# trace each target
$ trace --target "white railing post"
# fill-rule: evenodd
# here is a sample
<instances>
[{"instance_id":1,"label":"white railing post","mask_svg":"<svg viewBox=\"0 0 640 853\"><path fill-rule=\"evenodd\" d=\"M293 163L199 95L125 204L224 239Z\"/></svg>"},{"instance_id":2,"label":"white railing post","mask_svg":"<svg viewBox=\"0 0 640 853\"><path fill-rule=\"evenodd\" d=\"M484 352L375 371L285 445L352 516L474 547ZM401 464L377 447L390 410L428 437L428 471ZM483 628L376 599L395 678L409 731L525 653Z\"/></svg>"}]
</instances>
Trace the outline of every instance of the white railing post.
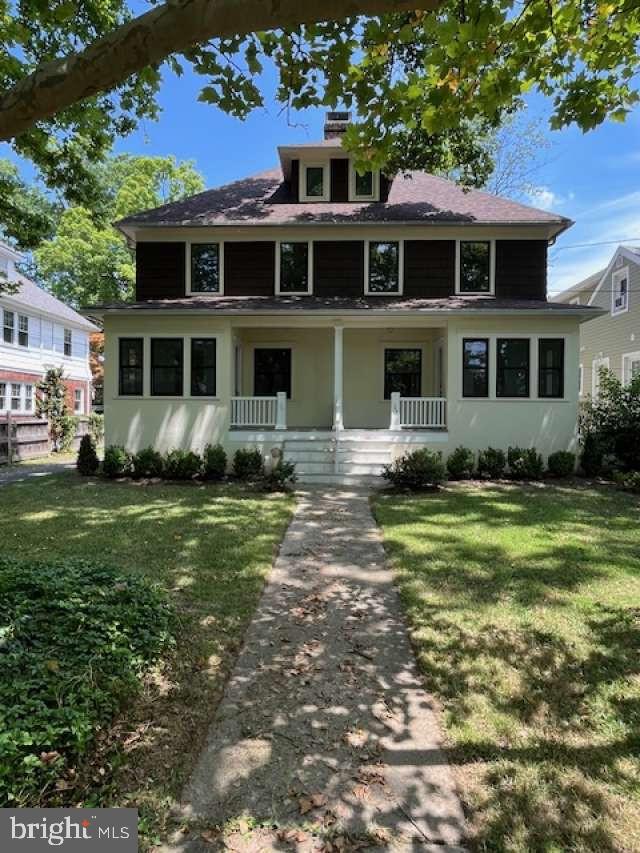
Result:
<instances>
[{"instance_id":1,"label":"white railing post","mask_svg":"<svg viewBox=\"0 0 640 853\"><path fill-rule=\"evenodd\" d=\"M286 392L277 392L276 415L275 430L286 430L286 405L287 397Z\"/></svg>"},{"instance_id":2,"label":"white railing post","mask_svg":"<svg viewBox=\"0 0 640 853\"><path fill-rule=\"evenodd\" d=\"M336 431L343 429L343 326L334 326L334 421L333 426Z\"/></svg>"},{"instance_id":3,"label":"white railing post","mask_svg":"<svg viewBox=\"0 0 640 853\"><path fill-rule=\"evenodd\" d=\"M393 430L398 430L401 428L400 407L400 401L401 397L400 392L391 392L391 406L390 429Z\"/></svg>"}]
</instances>

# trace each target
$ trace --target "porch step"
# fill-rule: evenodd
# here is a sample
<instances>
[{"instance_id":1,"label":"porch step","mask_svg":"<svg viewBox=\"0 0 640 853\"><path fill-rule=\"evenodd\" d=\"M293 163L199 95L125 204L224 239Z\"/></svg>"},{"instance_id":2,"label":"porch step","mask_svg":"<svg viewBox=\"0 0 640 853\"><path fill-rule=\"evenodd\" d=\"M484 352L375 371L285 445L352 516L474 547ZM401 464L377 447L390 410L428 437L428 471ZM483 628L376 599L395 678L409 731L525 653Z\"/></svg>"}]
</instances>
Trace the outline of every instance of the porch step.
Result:
<instances>
[{"instance_id":1,"label":"porch step","mask_svg":"<svg viewBox=\"0 0 640 853\"><path fill-rule=\"evenodd\" d=\"M359 487L381 488L386 482L379 476L348 475L340 474L307 474L298 478L299 482L304 488L304 485L335 485Z\"/></svg>"},{"instance_id":2,"label":"porch step","mask_svg":"<svg viewBox=\"0 0 640 853\"><path fill-rule=\"evenodd\" d=\"M326 439L285 439L284 446L288 452L304 452L329 453L333 453L335 445L334 441Z\"/></svg>"},{"instance_id":3,"label":"porch step","mask_svg":"<svg viewBox=\"0 0 640 853\"><path fill-rule=\"evenodd\" d=\"M383 465L369 464L360 464L339 462L336 473L350 475L381 476L383 469Z\"/></svg>"},{"instance_id":4,"label":"porch step","mask_svg":"<svg viewBox=\"0 0 640 853\"><path fill-rule=\"evenodd\" d=\"M334 457L334 451L329 448L325 449L299 450L290 449L286 442L284 449L288 460L298 463L309 462L323 462L328 460L333 461Z\"/></svg>"}]
</instances>

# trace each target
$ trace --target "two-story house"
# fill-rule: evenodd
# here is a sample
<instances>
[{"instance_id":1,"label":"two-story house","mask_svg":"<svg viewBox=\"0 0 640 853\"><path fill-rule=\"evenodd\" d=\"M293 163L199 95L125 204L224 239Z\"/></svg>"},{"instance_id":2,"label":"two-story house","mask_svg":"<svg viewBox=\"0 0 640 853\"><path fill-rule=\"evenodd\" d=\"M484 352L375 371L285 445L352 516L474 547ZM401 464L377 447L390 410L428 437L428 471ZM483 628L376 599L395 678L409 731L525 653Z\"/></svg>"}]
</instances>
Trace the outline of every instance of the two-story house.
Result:
<instances>
[{"instance_id":1,"label":"two-story house","mask_svg":"<svg viewBox=\"0 0 640 853\"><path fill-rule=\"evenodd\" d=\"M18 284L16 292L0 292L0 417L10 411L13 417L33 416L36 410L35 387L42 379L47 369L62 367L64 371L69 409L77 415L88 414L91 409L91 374L89 364L89 334L98 329L95 325L19 273L15 266L23 259L20 254L4 244L0 244L0 270L3 280Z\"/></svg>"},{"instance_id":2,"label":"two-story house","mask_svg":"<svg viewBox=\"0 0 640 853\"><path fill-rule=\"evenodd\" d=\"M136 248L136 302L86 309L104 320L106 339L105 411L106 441L135 450L149 444L163 450L220 441L231 451L240 446L260 446L267 456L276 448L297 463L302 479L324 481L379 473L381 464L410 447L429 446L447 452L461 443L472 448L534 446L544 453L574 447L578 398L579 323L597 314L593 308L547 302L547 246L571 224L566 218L477 191L465 191L449 180L416 171L391 178L376 170L357 172L340 139L350 116L335 112L328 116L323 141L279 147L280 167L119 221L118 226Z\"/></svg>"},{"instance_id":3,"label":"two-story house","mask_svg":"<svg viewBox=\"0 0 640 853\"><path fill-rule=\"evenodd\" d=\"M598 396L600 368L610 369L623 383L628 384L634 376L640 374L640 249L620 244L614 253L608 266L554 297L554 302L565 304L584 304L601 309L601 315L581 326L580 335L579 384L581 397Z\"/></svg>"}]
</instances>

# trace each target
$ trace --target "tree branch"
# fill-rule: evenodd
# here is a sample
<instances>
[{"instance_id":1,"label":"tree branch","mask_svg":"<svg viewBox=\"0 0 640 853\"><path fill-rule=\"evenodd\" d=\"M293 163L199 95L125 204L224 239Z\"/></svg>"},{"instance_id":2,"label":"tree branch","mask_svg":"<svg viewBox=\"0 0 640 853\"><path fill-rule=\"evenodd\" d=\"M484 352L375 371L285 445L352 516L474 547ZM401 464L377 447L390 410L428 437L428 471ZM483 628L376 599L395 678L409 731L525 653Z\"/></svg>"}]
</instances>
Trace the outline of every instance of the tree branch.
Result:
<instances>
[{"instance_id":1,"label":"tree branch","mask_svg":"<svg viewBox=\"0 0 640 853\"><path fill-rule=\"evenodd\" d=\"M169 0L163 4L120 27L79 52L44 64L0 97L0 140L12 139L30 128L37 122L47 118L84 99L115 88L135 73L150 65L158 64L170 54L183 52L194 45L211 39L242 35L257 31L290 28L301 24L340 19L358 15L373 15L414 10L416 0L282 0ZM431 10L437 7L439 0L417 0L422 8Z\"/></svg>"}]
</instances>

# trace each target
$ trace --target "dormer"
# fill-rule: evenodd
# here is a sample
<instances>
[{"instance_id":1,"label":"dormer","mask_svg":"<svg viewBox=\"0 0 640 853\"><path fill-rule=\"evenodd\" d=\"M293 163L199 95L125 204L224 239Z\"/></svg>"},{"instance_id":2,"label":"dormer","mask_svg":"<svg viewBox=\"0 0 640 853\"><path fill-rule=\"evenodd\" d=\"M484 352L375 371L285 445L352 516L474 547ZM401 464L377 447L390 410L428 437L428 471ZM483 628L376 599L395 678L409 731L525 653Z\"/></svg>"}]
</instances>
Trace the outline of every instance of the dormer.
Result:
<instances>
[{"instance_id":1,"label":"dormer","mask_svg":"<svg viewBox=\"0 0 640 853\"><path fill-rule=\"evenodd\" d=\"M385 200L382 196L387 190L387 183L378 169L361 172L356 170L351 157L342 149L342 137L350 121L350 112L328 112L325 122L323 142L278 147L283 174L289 186L293 200L300 203L350 202L371 203Z\"/></svg>"}]
</instances>

